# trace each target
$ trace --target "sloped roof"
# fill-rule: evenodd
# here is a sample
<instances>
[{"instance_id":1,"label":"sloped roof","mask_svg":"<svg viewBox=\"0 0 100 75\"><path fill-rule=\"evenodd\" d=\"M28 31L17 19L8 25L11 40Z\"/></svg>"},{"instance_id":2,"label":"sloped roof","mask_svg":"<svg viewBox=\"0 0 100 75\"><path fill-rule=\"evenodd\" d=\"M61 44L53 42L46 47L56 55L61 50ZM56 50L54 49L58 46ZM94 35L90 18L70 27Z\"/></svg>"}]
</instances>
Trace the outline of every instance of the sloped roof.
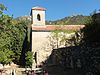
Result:
<instances>
[{"instance_id":1,"label":"sloped roof","mask_svg":"<svg viewBox=\"0 0 100 75\"><path fill-rule=\"evenodd\" d=\"M43 10L43 11L47 9L37 6L35 7L33 7L32 10Z\"/></svg>"},{"instance_id":2,"label":"sloped roof","mask_svg":"<svg viewBox=\"0 0 100 75\"><path fill-rule=\"evenodd\" d=\"M83 28L84 27L86 26L84 25L63 25L65 26L61 25L63 26L55 25L47 25L43 26L32 26L32 30L43 30L47 31L45 30L50 31L58 29L65 30L63 29L68 30L79 30Z\"/></svg>"}]
</instances>

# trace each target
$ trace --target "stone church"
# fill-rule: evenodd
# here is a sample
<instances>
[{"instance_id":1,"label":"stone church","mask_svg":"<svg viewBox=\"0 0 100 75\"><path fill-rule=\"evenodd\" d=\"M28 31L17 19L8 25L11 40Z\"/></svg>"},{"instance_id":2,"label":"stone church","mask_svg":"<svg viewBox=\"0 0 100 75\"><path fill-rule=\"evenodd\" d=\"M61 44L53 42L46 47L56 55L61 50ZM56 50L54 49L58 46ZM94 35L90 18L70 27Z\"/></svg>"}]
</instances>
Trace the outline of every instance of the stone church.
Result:
<instances>
[{"instance_id":1,"label":"stone church","mask_svg":"<svg viewBox=\"0 0 100 75\"><path fill-rule=\"evenodd\" d=\"M31 34L32 32L32 51L35 55L36 53L36 60L33 61L33 63L32 67L35 68L36 65L40 65L42 61L43 63L50 55L54 47L52 47L51 42L49 38L51 35L53 30L57 30L55 29L59 28L59 25L46 25L45 22L45 13L46 9L44 8L39 7L37 6L38 7L33 7L31 10L31 17L32 23L31 27L32 31ZM60 28L64 29L69 30L75 29L73 30L78 30L84 27L84 25L64 25ZM61 45L58 46L60 47L64 47L64 45L59 46ZM53 38L52 40L54 41Z\"/></svg>"}]
</instances>

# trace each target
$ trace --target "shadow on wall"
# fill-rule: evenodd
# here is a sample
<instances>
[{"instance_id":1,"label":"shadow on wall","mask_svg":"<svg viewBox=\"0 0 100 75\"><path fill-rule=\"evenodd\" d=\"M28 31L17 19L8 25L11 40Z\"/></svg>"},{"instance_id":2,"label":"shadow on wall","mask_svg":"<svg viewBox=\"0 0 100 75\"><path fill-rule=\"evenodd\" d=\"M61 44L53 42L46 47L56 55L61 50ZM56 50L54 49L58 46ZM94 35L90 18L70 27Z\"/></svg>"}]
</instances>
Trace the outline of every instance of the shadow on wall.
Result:
<instances>
[{"instance_id":1,"label":"shadow on wall","mask_svg":"<svg viewBox=\"0 0 100 75\"><path fill-rule=\"evenodd\" d=\"M81 55L79 55L81 50L79 49L82 47L76 46L69 46L71 47L66 47L52 50L52 53L51 54L45 62L47 65L57 65L67 68L74 68L76 64L75 61L77 61L76 58L79 59L77 58Z\"/></svg>"},{"instance_id":2,"label":"shadow on wall","mask_svg":"<svg viewBox=\"0 0 100 75\"><path fill-rule=\"evenodd\" d=\"M88 75L86 74L90 73L94 75L97 74L95 75L99 75L100 73L100 66L98 66L98 62L100 65L100 63L99 59L95 58L92 57L96 57L100 56L99 54L100 52L100 48L98 49L99 48L95 49L90 47L85 48L87 47L75 46L71 46L69 47L62 48L56 49L54 49L51 54L48 58L44 63L45 64L44 69L46 69L50 74L51 75L55 74L56 75L56 74L59 75L67 75L65 74L72 75ZM63 74L60 74L61 73Z\"/></svg>"},{"instance_id":3,"label":"shadow on wall","mask_svg":"<svg viewBox=\"0 0 100 75\"><path fill-rule=\"evenodd\" d=\"M87 24L83 30L82 28L80 35L82 34L83 35L81 39L82 40L78 42L78 46L73 46L61 48L56 49L52 50L52 52L50 56L49 56L45 62L43 62L44 66L44 70L45 69L52 75L100 75L100 33L99 35L100 29L100 18L96 19L98 20L95 19L97 15L100 15L100 14L96 14L92 16L92 20L88 23ZM77 42L76 40L80 40L76 38L76 39L75 38L74 40L76 44ZM60 74L63 73L65 74ZM55 73L57 74L54 74ZM77 74L78 73L80 74Z\"/></svg>"},{"instance_id":4,"label":"shadow on wall","mask_svg":"<svg viewBox=\"0 0 100 75\"><path fill-rule=\"evenodd\" d=\"M81 63L80 59L82 58L78 57L81 55L79 55L80 53L81 47L77 46L69 46L71 47L66 47L52 50L52 52L50 56L48 58L44 63L45 64L44 69L48 71L50 75L67 75L65 74L72 75L83 75L81 74L85 75L84 74L80 69L81 69Z\"/></svg>"}]
</instances>

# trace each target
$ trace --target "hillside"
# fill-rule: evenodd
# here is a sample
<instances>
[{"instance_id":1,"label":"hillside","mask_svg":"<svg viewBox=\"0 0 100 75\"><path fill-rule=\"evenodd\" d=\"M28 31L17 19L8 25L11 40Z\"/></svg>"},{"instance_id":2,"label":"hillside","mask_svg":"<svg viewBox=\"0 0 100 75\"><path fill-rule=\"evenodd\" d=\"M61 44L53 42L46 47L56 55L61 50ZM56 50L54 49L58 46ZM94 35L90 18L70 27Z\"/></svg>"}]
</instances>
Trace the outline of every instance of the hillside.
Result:
<instances>
[{"instance_id":1,"label":"hillside","mask_svg":"<svg viewBox=\"0 0 100 75\"><path fill-rule=\"evenodd\" d=\"M58 20L52 21L48 21L47 19L46 24L47 25L61 25L59 24L66 25L79 25L87 23L87 19L91 16L76 15L78 16L69 16ZM31 21L31 17L29 16L20 16L22 17L18 17L15 19L20 20L20 19L23 20L27 20Z\"/></svg>"},{"instance_id":2,"label":"hillside","mask_svg":"<svg viewBox=\"0 0 100 75\"><path fill-rule=\"evenodd\" d=\"M85 24L87 20L90 16L76 15L78 16L69 16L55 21L46 21L46 24L55 25L63 24L64 25L68 25L66 24L71 25L84 24Z\"/></svg>"}]
</instances>

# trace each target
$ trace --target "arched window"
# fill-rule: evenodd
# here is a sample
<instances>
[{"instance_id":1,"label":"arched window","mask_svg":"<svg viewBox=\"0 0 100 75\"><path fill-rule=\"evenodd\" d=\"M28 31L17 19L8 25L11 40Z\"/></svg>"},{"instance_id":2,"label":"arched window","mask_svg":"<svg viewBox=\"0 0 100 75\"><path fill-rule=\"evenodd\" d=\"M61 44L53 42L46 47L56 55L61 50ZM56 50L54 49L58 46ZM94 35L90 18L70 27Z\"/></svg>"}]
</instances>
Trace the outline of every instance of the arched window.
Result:
<instances>
[{"instance_id":1,"label":"arched window","mask_svg":"<svg viewBox=\"0 0 100 75\"><path fill-rule=\"evenodd\" d=\"M40 21L41 19L40 14L37 15L37 20Z\"/></svg>"}]
</instances>

